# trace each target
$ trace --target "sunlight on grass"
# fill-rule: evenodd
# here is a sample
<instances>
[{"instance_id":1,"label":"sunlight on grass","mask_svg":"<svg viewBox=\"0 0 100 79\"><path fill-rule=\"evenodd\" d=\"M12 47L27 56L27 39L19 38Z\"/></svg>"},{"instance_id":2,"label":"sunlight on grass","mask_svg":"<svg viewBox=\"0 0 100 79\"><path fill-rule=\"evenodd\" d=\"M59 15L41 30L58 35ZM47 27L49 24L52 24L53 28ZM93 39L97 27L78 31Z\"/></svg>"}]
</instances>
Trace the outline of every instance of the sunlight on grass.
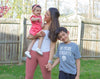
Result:
<instances>
[{"instance_id":1,"label":"sunlight on grass","mask_svg":"<svg viewBox=\"0 0 100 79\"><path fill-rule=\"evenodd\" d=\"M100 60L81 60L81 69L80 74L81 72L80 76L80 79L100 79ZM0 79L25 79L25 63L21 64L23 65L4 65L0 66ZM38 65L34 75L34 79L43 79L42 76L42 74L39 66ZM59 72L58 65L52 70L52 79L58 79Z\"/></svg>"},{"instance_id":2,"label":"sunlight on grass","mask_svg":"<svg viewBox=\"0 0 100 79\"><path fill-rule=\"evenodd\" d=\"M2 74L1 76L0 74L0 79L16 79L16 77L12 75L6 74Z\"/></svg>"}]
</instances>

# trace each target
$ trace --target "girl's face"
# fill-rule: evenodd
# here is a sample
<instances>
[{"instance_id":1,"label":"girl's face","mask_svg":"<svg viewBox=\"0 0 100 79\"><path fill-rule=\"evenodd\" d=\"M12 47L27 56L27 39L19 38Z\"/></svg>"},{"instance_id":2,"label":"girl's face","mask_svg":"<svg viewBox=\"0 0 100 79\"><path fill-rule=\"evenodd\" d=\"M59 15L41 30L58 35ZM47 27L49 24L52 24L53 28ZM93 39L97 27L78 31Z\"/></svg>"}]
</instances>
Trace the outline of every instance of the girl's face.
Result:
<instances>
[{"instance_id":1,"label":"girl's face","mask_svg":"<svg viewBox=\"0 0 100 79\"><path fill-rule=\"evenodd\" d=\"M68 43L69 41L69 32L66 33L62 31L63 32L61 32L58 34L59 40L63 41L64 43Z\"/></svg>"},{"instance_id":2,"label":"girl's face","mask_svg":"<svg viewBox=\"0 0 100 79\"><path fill-rule=\"evenodd\" d=\"M35 8L32 9L33 14L37 16L39 16L41 13L41 8L40 7L36 7L34 11L33 9Z\"/></svg>"},{"instance_id":3,"label":"girl's face","mask_svg":"<svg viewBox=\"0 0 100 79\"><path fill-rule=\"evenodd\" d=\"M50 11L48 10L45 14L44 21L49 22L51 21Z\"/></svg>"}]
</instances>

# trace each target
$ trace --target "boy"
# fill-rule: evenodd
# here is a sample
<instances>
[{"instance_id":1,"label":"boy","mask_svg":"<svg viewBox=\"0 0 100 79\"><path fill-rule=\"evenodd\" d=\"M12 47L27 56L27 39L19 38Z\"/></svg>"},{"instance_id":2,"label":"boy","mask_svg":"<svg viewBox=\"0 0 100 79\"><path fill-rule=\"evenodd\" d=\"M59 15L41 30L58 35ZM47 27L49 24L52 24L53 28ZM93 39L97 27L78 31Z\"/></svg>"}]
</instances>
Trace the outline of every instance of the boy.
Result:
<instances>
[{"instance_id":1,"label":"boy","mask_svg":"<svg viewBox=\"0 0 100 79\"><path fill-rule=\"evenodd\" d=\"M59 40L63 42L64 43L60 43L58 47L57 52L56 54L57 58L50 69L50 67L48 67L48 70L51 70L53 68L60 62L59 67L59 79L79 79L80 73L80 59L81 57L78 47L79 46L69 40L69 31L67 31L67 29L63 27L59 27L56 31L57 32L55 32Z\"/></svg>"}]
</instances>

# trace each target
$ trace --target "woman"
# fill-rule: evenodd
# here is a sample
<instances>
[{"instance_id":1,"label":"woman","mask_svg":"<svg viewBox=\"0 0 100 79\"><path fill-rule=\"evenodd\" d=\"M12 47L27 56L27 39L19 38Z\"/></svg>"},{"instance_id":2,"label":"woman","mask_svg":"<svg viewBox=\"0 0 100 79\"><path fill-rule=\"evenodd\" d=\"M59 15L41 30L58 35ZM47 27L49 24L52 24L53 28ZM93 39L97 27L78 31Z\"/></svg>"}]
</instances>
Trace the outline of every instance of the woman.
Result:
<instances>
[{"instance_id":1,"label":"woman","mask_svg":"<svg viewBox=\"0 0 100 79\"><path fill-rule=\"evenodd\" d=\"M38 43L38 38L36 41L33 46L31 52L30 50L31 58L32 59L27 58L26 63L26 75L25 79L33 79L33 76L36 68L39 63L40 67L42 73L43 79L51 79L51 72L46 69L46 66L51 66L54 53L54 51L56 44L57 38L55 34L55 30L59 27L59 23L58 19L60 15L58 10L55 8L48 8L50 9L46 12L45 16L44 21L46 21L46 23L43 29L44 33L45 31L45 36L42 43L41 49L43 53L43 56L42 56L35 52L36 47L37 49ZM39 34L38 35L39 37Z\"/></svg>"}]
</instances>

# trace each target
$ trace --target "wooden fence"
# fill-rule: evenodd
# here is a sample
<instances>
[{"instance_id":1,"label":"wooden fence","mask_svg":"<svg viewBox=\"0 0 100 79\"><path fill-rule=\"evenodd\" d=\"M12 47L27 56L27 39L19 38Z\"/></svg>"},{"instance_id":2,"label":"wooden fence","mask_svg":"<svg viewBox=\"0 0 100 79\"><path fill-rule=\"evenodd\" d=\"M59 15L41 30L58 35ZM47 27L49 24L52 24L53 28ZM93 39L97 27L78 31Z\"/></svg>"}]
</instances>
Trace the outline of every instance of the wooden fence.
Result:
<instances>
[{"instance_id":1,"label":"wooden fence","mask_svg":"<svg viewBox=\"0 0 100 79\"><path fill-rule=\"evenodd\" d=\"M28 46L31 41L26 39L27 36L29 32L29 30L31 26L30 20L25 18L24 17L23 15L20 21L20 19L0 19L0 63L21 63L22 59L22 57L25 57L24 53L22 52L26 51L26 50ZM97 58L99 57L100 59L100 35L99 37L100 31L99 32L100 28L100 22L95 20L96 21L92 20L79 20L79 22L77 23L61 23L62 28L63 27L66 27L70 32L70 40L78 44L81 52L82 57L89 58Z\"/></svg>"},{"instance_id":2,"label":"wooden fence","mask_svg":"<svg viewBox=\"0 0 100 79\"><path fill-rule=\"evenodd\" d=\"M9 64L10 63L21 63L22 59L23 45L23 38L24 34L23 36L24 30L23 28L24 24L24 18L23 15L21 20L17 19L5 19L1 18L3 19L0 18L0 64L3 63Z\"/></svg>"},{"instance_id":3,"label":"wooden fence","mask_svg":"<svg viewBox=\"0 0 100 79\"><path fill-rule=\"evenodd\" d=\"M90 20L92 19L88 20L84 19L86 20L80 20L78 28L79 32L78 33L78 38L79 36L78 43L80 48L81 54L83 58L93 58L91 59L96 58L100 58L100 21L98 20Z\"/></svg>"}]
</instances>

